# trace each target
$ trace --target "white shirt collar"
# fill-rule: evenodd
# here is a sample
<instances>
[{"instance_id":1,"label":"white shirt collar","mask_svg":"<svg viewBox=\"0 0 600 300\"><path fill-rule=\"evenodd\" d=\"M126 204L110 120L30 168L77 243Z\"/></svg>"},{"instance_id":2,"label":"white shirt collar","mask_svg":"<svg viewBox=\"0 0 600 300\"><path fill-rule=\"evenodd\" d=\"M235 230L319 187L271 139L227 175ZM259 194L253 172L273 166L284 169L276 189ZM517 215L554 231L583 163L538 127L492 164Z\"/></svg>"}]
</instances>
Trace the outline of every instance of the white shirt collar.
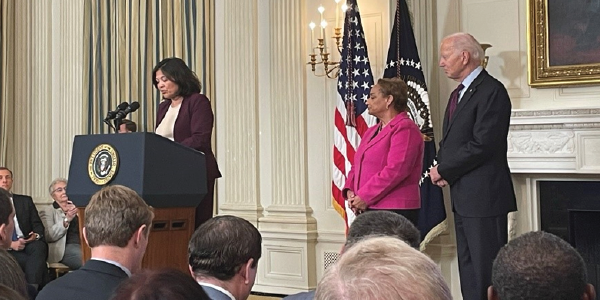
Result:
<instances>
[{"instance_id":1,"label":"white shirt collar","mask_svg":"<svg viewBox=\"0 0 600 300\"><path fill-rule=\"evenodd\" d=\"M236 300L236 299L230 292L219 286L204 282L198 281L197 282L202 286L204 286L212 288L221 292L226 295L232 300Z\"/></svg>"},{"instance_id":2,"label":"white shirt collar","mask_svg":"<svg viewBox=\"0 0 600 300\"><path fill-rule=\"evenodd\" d=\"M477 76L482 72L483 68L482 66L479 66L471 72L462 82L462 83L464 87L461 91L458 99L460 102L460 100L469 87Z\"/></svg>"},{"instance_id":3,"label":"white shirt collar","mask_svg":"<svg viewBox=\"0 0 600 300\"><path fill-rule=\"evenodd\" d=\"M98 258L91 258L91 260L101 261L107 263L114 265L118 267L127 274L128 277L131 277L131 271L119 263L118 262L106 259Z\"/></svg>"}]
</instances>

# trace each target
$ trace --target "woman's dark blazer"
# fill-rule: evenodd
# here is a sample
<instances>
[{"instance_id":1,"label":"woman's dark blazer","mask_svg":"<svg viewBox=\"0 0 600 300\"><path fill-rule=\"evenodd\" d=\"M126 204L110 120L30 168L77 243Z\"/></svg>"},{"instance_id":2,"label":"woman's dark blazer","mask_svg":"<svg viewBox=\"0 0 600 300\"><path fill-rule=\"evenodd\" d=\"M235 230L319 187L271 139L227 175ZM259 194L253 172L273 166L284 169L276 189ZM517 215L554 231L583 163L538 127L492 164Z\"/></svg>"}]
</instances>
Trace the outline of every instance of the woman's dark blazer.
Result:
<instances>
[{"instance_id":1,"label":"woman's dark blazer","mask_svg":"<svg viewBox=\"0 0 600 300\"><path fill-rule=\"evenodd\" d=\"M201 151L205 154L207 178L209 180L221 177L221 175L212 149L211 142L214 119L213 113L209 99L204 95L196 93L186 97L183 100L176 120L174 126L174 141L194 149ZM157 111L156 128L162 122L171 103L171 100L165 99L159 106Z\"/></svg>"}]
</instances>

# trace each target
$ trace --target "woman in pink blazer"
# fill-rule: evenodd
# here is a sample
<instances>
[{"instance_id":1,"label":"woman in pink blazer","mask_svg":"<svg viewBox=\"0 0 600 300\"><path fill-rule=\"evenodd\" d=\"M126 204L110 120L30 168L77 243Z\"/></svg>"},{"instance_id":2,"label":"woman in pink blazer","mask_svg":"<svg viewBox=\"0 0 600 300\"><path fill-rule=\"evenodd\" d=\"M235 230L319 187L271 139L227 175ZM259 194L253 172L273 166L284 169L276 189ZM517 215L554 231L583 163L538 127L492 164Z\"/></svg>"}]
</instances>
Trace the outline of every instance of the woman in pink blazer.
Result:
<instances>
[{"instance_id":1,"label":"woman in pink blazer","mask_svg":"<svg viewBox=\"0 0 600 300\"><path fill-rule=\"evenodd\" d=\"M370 97L367 101L369 113L379 119L379 124L368 129L364 135L354 157L354 163L346 181L343 194L348 200L350 206L356 214L371 210L389 210L405 216L416 225L418 221L418 212L421 204L419 184L423 160L424 142L419 128L409 117L406 111L408 98L406 83L399 78L385 79L378 79L377 84L372 87Z\"/></svg>"}]
</instances>

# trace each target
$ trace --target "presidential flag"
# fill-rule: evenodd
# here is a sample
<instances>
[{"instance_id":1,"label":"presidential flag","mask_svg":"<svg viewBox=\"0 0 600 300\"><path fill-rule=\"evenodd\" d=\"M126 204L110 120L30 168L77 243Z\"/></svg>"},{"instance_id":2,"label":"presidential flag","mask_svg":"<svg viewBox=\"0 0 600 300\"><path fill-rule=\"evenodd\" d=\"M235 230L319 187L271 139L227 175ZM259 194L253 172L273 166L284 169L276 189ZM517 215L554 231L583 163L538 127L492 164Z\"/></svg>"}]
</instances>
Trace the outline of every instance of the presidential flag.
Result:
<instances>
[{"instance_id":1,"label":"presidential flag","mask_svg":"<svg viewBox=\"0 0 600 300\"><path fill-rule=\"evenodd\" d=\"M433 132L433 126L430 113L430 103L422 67L416 44L409 12L405 0L398 0L385 69L384 78L400 77L408 84L408 112L413 121L420 127L425 143L423 169L420 183L421 203L418 225L422 238L421 248L424 249L427 243L444 231L447 227L443 196L441 188L433 184L429 177L429 170L435 163L436 148Z\"/></svg>"},{"instance_id":2,"label":"presidential flag","mask_svg":"<svg viewBox=\"0 0 600 300\"><path fill-rule=\"evenodd\" d=\"M346 2L347 8L345 15L340 66L337 89L339 94L336 104L334 123L333 171L332 188L333 205L336 210L344 218L347 228L353 220L355 216L348 206L342 194L342 190L349 172L353 164L355 152L365 131L376 123L376 118L368 114L366 103L373 83L373 78L369 61L363 28L358 7L356 0L350 0Z\"/></svg>"}]
</instances>

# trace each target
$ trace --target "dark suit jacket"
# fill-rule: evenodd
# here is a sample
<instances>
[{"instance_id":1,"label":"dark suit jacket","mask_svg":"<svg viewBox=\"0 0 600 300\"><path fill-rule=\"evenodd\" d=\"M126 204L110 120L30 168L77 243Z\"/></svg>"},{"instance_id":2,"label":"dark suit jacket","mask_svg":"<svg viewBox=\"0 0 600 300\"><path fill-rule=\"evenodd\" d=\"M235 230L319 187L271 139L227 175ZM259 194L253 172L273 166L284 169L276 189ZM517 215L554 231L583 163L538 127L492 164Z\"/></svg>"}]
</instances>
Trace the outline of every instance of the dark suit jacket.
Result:
<instances>
[{"instance_id":1,"label":"dark suit jacket","mask_svg":"<svg viewBox=\"0 0 600 300\"><path fill-rule=\"evenodd\" d=\"M40 291L37 300L52 300L56 299L71 300L107 300L111 298L112 294L120 283L128 278L127 274L123 270L116 266L102 261L94 260L88 260L79 270L73 271L51 282Z\"/></svg>"},{"instance_id":2,"label":"dark suit jacket","mask_svg":"<svg viewBox=\"0 0 600 300\"><path fill-rule=\"evenodd\" d=\"M447 111L444 119L443 130L443 137L440 143L437 160L439 164L438 171L442 177L447 180L450 186L453 211L464 217L485 217L498 216L516 210L516 200L507 159L507 139L511 110L511 103L504 85L483 70L475 79L464 93L455 110L452 120L448 120Z\"/></svg>"},{"instance_id":3,"label":"dark suit jacket","mask_svg":"<svg viewBox=\"0 0 600 300\"><path fill-rule=\"evenodd\" d=\"M204 152L206 161L207 175L207 179L209 180L221 177L215 157L212 150L211 141L213 127L214 117L209 99L205 96L201 94L193 94L183 99L177 118L174 125L174 141L194 149ZM157 111L156 128L164 118L172 101L167 99L160 103Z\"/></svg>"},{"instance_id":4,"label":"dark suit jacket","mask_svg":"<svg viewBox=\"0 0 600 300\"><path fill-rule=\"evenodd\" d=\"M16 214L19 226L24 235L26 235L32 231L40 235L40 240L45 242L44 236L45 228L31 197L24 195L13 194L12 196L14 204Z\"/></svg>"}]
</instances>

